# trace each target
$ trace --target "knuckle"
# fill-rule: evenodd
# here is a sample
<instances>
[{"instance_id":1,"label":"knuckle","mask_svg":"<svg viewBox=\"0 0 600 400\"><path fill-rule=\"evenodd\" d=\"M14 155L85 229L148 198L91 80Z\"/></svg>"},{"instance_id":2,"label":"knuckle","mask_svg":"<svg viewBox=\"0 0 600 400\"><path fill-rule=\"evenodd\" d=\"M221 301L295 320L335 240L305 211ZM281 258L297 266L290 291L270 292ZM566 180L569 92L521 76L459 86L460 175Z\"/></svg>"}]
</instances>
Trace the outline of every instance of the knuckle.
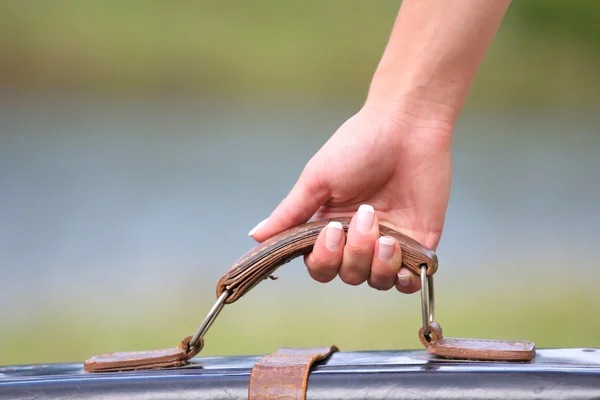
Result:
<instances>
[{"instance_id":1,"label":"knuckle","mask_svg":"<svg viewBox=\"0 0 600 400\"><path fill-rule=\"evenodd\" d=\"M321 283L327 283L331 281L336 277L337 273L325 273L322 271L313 271L309 269L309 274L313 280L314 280Z\"/></svg>"},{"instance_id":2,"label":"knuckle","mask_svg":"<svg viewBox=\"0 0 600 400\"><path fill-rule=\"evenodd\" d=\"M314 253L312 257L308 257L305 261L305 263L309 272L312 277L319 281L322 281L314 277L327 277L334 276L328 280L333 279L337 273L339 267L340 261L334 258L324 258L320 259L314 256Z\"/></svg>"},{"instance_id":3,"label":"knuckle","mask_svg":"<svg viewBox=\"0 0 600 400\"><path fill-rule=\"evenodd\" d=\"M387 291L394 287L394 281L389 279L385 280L381 279L382 278L370 277L368 281L369 286L377 290Z\"/></svg>"},{"instance_id":4,"label":"knuckle","mask_svg":"<svg viewBox=\"0 0 600 400\"><path fill-rule=\"evenodd\" d=\"M389 263L382 268L381 274L387 276L396 276L396 275L400 270L402 266L401 260L398 258L394 257Z\"/></svg>"},{"instance_id":5,"label":"knuckle","mask_svg":"<svg viewBox=\"0 0 600 400\"><path fill-rule=\"evenodd\" d=\"M316 272L324 271L337 270L340 264L340 259L333 257L314 257L309 263L308 267Z\"/></svg>"},{"instance_id":6,"label":"knuckle","mask_svg":"<svg viewBox=\"0 0 600 400\"><path fill-rule=\"evenodd\" d=\"M399 291L405 294L412 294L418 291L419 290L413 287L407 287L409 288L404 287L400 289L399 290Z\"/></svg>"},{"instance_id":7,"label":"knuckle","mask_svg":"<svg viewBox=\"0 0 600 400\"><path fill-rule=\"evenodd\" d=\"M353 268L351 269L345 269L340 272L340 279L345 283L352 286L357 286L363 283L367 280L368 274L368 270L366 274L359 269Z\"/></svg>"},{"instance_id":8,"label":"knuckle","mask_svg":"<svg viewBox=\"0 0 600 400\"><path fill-rule=\"evenodd\" d=\"M363 259L372 258L373 252L373 244L369 245L368 243L347 243L346 246L346 251L356 257Z\"/></svg>"},{"instance_id":9,"label":"knuckle","mask_svg":"<svg viewBox=\"0 0 600 400\"><path fill-rule=\"evenodd\" d=\"M384 266L384 268L379 268L373 267L371 273L371 277L376 280L379 281L390 281L394 282L396 278L397 271L395 271L391 268L387 266Z\"/></svg>"},{"instance_id":10,"label":"knuckle","mask_svg":"<svg viewBox=\"0 0 600 400\"><path fill-rule=\"evenodd\" d=\"M396 285L398 291L399 291L405 294L411 294L416 292L420 289L420 285L412 284L412 283L406 286Z\"/></svg>"}]
</instances>

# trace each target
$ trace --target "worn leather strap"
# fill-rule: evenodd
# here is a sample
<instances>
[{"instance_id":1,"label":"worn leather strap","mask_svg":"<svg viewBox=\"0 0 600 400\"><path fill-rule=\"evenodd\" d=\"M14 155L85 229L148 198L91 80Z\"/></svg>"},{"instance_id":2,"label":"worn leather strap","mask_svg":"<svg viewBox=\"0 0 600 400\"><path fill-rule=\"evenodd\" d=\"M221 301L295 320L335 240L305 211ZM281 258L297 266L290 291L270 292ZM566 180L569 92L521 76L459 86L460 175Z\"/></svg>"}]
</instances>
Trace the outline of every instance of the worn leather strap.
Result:
<instances>
[{"instance_id":1,"label":"worn leather strap","mask_svg":"<svg viewBox=\"0 0 600 400\"><path fill-rule=\"evenodd\" d=\"M182 341L178 347L166 349L148 351L126 352L118 352L102 354L94 356L84 362L84 371L91 373L105 372L126 371L145 369L152 369L172 367L179 367L184 365L202 349L202 342L192 349L187 349L192 336L188 336Z\"/></svg>"},{"instance_id":2,"label":"worn leather strap","mask_svg":"<svg viewBox=\"0 0 600 400\"><path fill-rule=\"evenodd\" d=\"M223 276L217 284L217 298L227 289L230 293L225 302L230 304L236 301L260 282L270 276L276 269L295 258L311 251L320 232L331 221L341 222L346 233L352 218L345 217L311 222L290 229L274 236L257 246L238 259ZM380 225L380 236L393 236L399 242L402 252L402 266L419 276L421 264L427 265L427 275L431 276L436 272L438 265L437 257L434 251L425 247L413 239L386 226Z\"/></svg>"},{"instance_id":3,"label":"worn leather strap","mask_svg":"<svg viewBox=\"0 0 600 400\"><path fill-rule=\"evenodd\" d=\"M433 322L429 325L431 334L427 339L423 334L423 328L420 329L419 334L420 341L427 349L428 353L445 358L490 361L528 361L532 360L536 353L534 343L529 341L499 340L470 339L456 338L444 338L441 328L437 322Z\"/></svg>"},{"instance_id":4,"label":"worn leather strap","mask_svg":"<svg viewBox=\"0 0 600 400\"><path fill-rule=\"evenodd\" d=\"M339 349L335 346L320 348L282 348L272 354L261 357L254 366L252 370L249 385L248 398L252 400L278 399L293 400L305 400L309 375L312 367L315 362L324 360Z\"/></svg>"}]
</instances>

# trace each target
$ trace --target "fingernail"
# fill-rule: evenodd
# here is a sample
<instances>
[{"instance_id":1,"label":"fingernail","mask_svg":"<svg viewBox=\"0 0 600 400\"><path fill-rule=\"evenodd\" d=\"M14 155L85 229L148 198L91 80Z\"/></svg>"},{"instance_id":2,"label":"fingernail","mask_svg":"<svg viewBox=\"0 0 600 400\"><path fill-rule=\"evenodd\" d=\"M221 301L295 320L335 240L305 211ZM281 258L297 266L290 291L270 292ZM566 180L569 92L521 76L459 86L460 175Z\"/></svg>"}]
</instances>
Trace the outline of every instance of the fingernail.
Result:
<instances>
[{"instance_id":1,"label":"fingernail","mask_svg":"<svg viewBox=\"0 0 600 400\"><path fill-rule=\"evenodd\" d=\"M410 271L403 269L397 274L398 279L398 283L399 282L401 286L407 286L410 284L411 280L411 275Z\"/></svg>"},{"instance_id":2,"label":"fingernail","mask_svg":"<svg viewBox=\"0 0 600 400\"><path fill-rule=\"evenodd\" d=\"M378 252L378 257L382 260L387 261L391 260L394 253L395 243L395 239L388 237L382 237L379 239Z\"/></svg>"},{"instance_id":3,"label":"fingernail","mask_svg":"<svg viewBox=\"0 0 600 400\"><path fill-rule=\"evenodd\" d=\"M267 222L269 218L267 218L257 224L248 234L248 236L253 236L256 232L257 231Z\"/></svg>"},{"instance_id":4,"label":"fingernail","mask_svg":"<svg viewBox=\"0 0 600 400\"><path fill-rule=\"evenodd\" d=\"M361 205L358 210L356 225L360 233L365 233L371 230L374 220L374 208L369 205Z\"/></svg>"},{"instance_id":5,"label":"fingernail","mask_svg":"<svg viewBox=\"0 0 600 400\"><path fill-rule=\"evenodd\" d=\"M341 243L343 232L343 227L340 222L332 221L327 226L325 234L325 244L328 250L332 251L337 249Z\"/></svg>"}]
</instances>

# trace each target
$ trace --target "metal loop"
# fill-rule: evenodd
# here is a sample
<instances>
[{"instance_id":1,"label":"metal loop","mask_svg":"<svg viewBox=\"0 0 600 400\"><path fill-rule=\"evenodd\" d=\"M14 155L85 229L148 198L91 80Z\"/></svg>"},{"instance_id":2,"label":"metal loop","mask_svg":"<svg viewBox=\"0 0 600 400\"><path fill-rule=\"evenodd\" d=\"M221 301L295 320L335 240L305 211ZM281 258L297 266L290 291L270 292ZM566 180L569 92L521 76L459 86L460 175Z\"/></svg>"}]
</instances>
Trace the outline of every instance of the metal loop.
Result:
<instances>
[{"instance_id":1,"label":"metal loop","mask_svg":"<svg viewBox=\"0 0 600 400\"><path fill-rule=\"evenodd\" d=\"M229 291L225 290L217 300L192 338L189 343L189 347L190 349L196 346L200 338L203 338L214 321L219 314L223 307L226 299L229 295ZM201 345L203 347L203 341Z\"/></svg>"},{"instance_id":2,"label":"metal loop","mask_svg":"<svg viewBox=\"0 0 600 400\"><path fill-rule=\"evenodd\" d=\"M422 314L423 334L426 338L430 333L429 324L434 321L434 308L435 304L434 299L434 293L433 276L427 276L427 266L422 264L420 278L421 276L421 302Z\"/></svg>"}]
</instances>

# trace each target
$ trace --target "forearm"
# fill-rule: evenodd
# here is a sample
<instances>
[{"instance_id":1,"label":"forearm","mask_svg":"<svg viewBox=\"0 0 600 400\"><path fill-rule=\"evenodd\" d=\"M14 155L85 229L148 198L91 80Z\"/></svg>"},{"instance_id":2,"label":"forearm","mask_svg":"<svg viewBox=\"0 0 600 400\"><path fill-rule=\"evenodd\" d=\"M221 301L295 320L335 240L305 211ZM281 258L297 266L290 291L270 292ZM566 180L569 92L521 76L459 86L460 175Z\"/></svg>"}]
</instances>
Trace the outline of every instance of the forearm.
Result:
<instances>
[{"instance_id":1,"label":"forearm","mask_svg":"<svg viewBox=\"0 0 600 400\"><path fill-rule=\"evenodd\" d=\"M507 10L510 0L404 0L395 23L389 42L371 83L367 103L373 107L383 109L387 112L401 112L453 125L461 111L478 68Z\"/></svg>"}]
</instances>

